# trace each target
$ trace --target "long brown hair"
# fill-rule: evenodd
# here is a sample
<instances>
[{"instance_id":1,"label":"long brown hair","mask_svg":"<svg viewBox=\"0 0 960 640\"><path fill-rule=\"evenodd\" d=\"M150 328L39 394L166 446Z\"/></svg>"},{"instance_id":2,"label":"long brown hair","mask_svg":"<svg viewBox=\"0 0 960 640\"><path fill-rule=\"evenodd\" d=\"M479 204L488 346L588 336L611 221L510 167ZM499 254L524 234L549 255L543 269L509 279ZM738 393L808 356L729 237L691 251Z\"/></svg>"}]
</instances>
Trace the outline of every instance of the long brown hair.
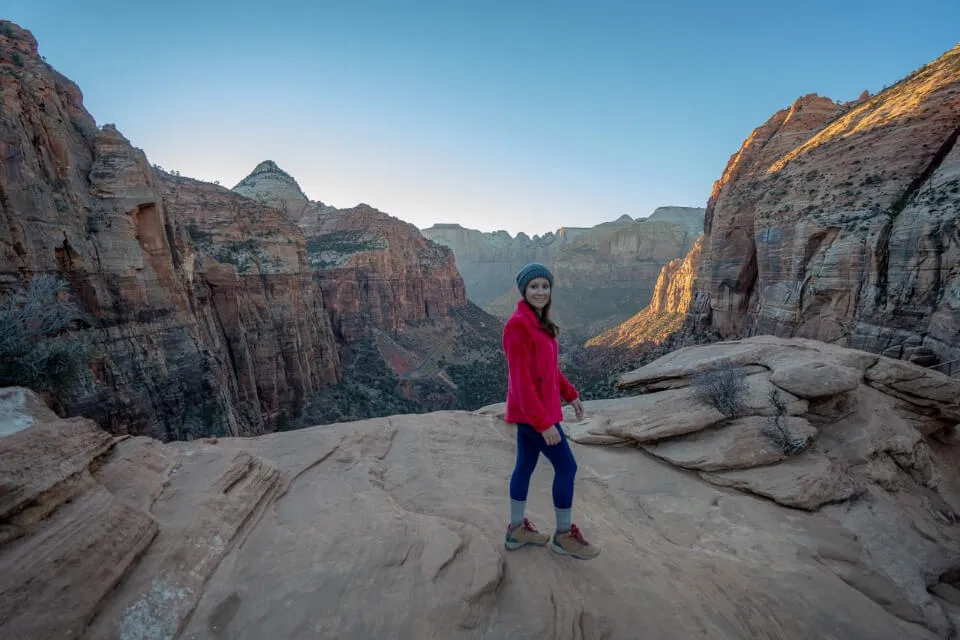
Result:
<instances>
[{"instance_id":1,"label":"long brown hair","mask_svg":"<svg viewBox=\"0 0 960 640\"><path fill-rule=\"evenodd\" d=\"M549 315L552 303L552 287L551 290L551 298L544 307L542 313L540 312L528 302L524 295L524 301L527 305L534 313L538 320L540 325L551 337L556 338L560 332L560 328L551 320Z\"/></svg>"}]
</instances>

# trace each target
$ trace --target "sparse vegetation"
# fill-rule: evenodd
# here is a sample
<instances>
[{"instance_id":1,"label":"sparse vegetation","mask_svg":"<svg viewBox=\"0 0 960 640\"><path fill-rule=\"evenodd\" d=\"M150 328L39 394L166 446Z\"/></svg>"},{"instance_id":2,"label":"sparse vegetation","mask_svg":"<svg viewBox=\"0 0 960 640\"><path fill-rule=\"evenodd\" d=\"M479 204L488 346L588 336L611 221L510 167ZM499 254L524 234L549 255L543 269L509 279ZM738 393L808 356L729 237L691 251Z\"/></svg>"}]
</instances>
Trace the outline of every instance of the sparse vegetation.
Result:
<instances>
[{"instance_id":1,"label":"sparse vegetation","mask_svg":"<svg viewBox=\"0 0 960 640\"><path fill-rule=\"evenodd\" d=\"M264 262L265 264L269 256L261 250L255 239L246 239L248 240L227 242L216 248L214 257L219 263L235 265L239 273L245 273L255 266L262 271Z\"/></svg>"},{"instance_id":2,"label":"sparse vegetation","mask_svg":"<svg viewBox=\"0 0 960 640\"><path fill-rule=\"evenodd\" d=\"M188 234L191 241L199 248L209 247L212 243L212 233L201 230L195 221L190 221L187 227Z\"/></svg>"},{"instance_id":3,"label":"sparse vegetation","mask_svg":"<svg viewBox=\"0 0 960 640\"><path fill-rule=\"evenodd\" d=\"M507 370L506 359L502 353L498 352L491 359L484 361L476 361L465 364L449 364L446 368L447 373L457 386L457 396L462 409L469 410L474 410L487 405L505 401L507 389Z\"/></svg>"},{"instance_id":4,"label":"sparse vegetation","mask_svg":"<svg viewBox=\"0 0 960 640\"><path fill-rule=\"evenodd\" d=\"M387 246L385 241L367 239L361 231L346 230L332 233L321 236L309 238L307 242L308 259L312 267L322 268L340 264L346 256L367 251L385 250Z\"/></svg>"},{"instance_id":5,"label":"sparse vegetation","mask_svg":"<svg viewBox=\"0 0 960 640\"><path fill-rule=\"evenodd\" d=\"M765 428L763 433L780 451L789 456L799 453L806 447L806 440L794 436L790 431L785 422L787 411L786 404L778 391L775 389L770 392L770 401L777 413L772 419L772 424Z\"/></svg>"},{"instance_id":6,"label":"sparse vegetation","mask_svg":"<svg viewBox=\"0 0 960 640\"><path fill-rule=\"evenodd\" d=\"M356 420L422 411L422 407L416 402L398 395L398 378L382 359L373 340L368 338L352 344L343 355L343 361L352 363L345 368L341 382L322 389L311 395L300 415L286 420L282 428L286 430L295 429L314 425Z\"/></svg>"},{"instance_id":7,"label":"sparse vegetation","mask_svg":"<svg viewBox=\"0 0 960 640\"><path fill-rule=\"evenodd\" d=\"M643 393L643 388L621 389L616 387L617 379L623 374L646 365L681 347L714 343L722 338L714 332L692 332L682 327L669 335L661 342L648 341L629 348L613 347L581 347L571 341L563 343L561 349L562 365L567 376L576 387L584 400L604 399L622 397ZM567 340L572 340L568 334Z\"/></svg>"},{"instance_id":8,"label":"sparse vegetation","mask_svg":"<svg viewBox=\"0 0 960 640\"><path fill-rule=\"evenodd\" d=\"M24 294L9 293L0 298L0 386L24 386L39 391L60 391L68 389L87 375L90 353L88 345L68 332L75 324L86 316L72 300L67 282L50 275L42 274L32 278Z\"/></svg>"},{"instance_id":9,"label":"sparse vegetation","mask_svg":"<svg viewBox=\"0 0 960 640\"><path fill-rule=\"evenodd\" d=\"M205 381L203 385L204 389L203 397L194 402L188 402L183 416L183 420L180 426L173 429L172 439L179 440L191 440L202 437L225 437L229 435L221 407L214 392Z\"/></svg>"},{"instance_id":10,"label":"sparse vegetation","mask_svg":"<svg viewBox=\"0 0 960 640\"><path fill-rule=\"evenodd\" d=\"M98 210L88 214L86 231L88 235L94 235L100 232L104 226L110 226L103 211Z\"/></svg>"},{"instance_id":11,"label":"sparse vegetation","mask_svg":"<svg viewBox=\"0 0 960 640\"><path fill-rule=\"evenodd\" d=\"M200 229L195 221L191 221L187 226L187 235L197 251L212 256L218 263L235 265L239 273L246 273L256 266L260 272L268 271L268 267L272 265L276 266L279 257L270 255L262 249L256 239L252 238L238 241L225 241L221 243L215 243L213 233Z\"/></svg>"},{"instance_id":12,"label":"sparse vegetation","mask_svg":"<svg viewBox=\"0 0 960 640\"><path fill-rule=\"evenodd\" d=\"M729 418L735 417L744 410L744 398L747 389L745 380L746 376L746 370L742 365L738 365L727 360L720 360L713 369L696 373L692 379L692 385L702 400L714 407Z\"/></svg>"},{"instance_id":13,"label":"sparse vegetation","mask_svg":"<svg viewBox=\"0 0 960 640\"><path fill-rule=\"evenodd\" d=\"M452 328L446 321L439 327L424 326L402 334L372 334L345 347L341 353L342 381L311 394L301 412L281 416L277 430L295 429L315 425L395 415L445 410L474 410L487 405L504 401L506 396L507 370L505 358L499 346L500 325L488 319L474 304L464 309L450 310L450 319L455 321L457 339L453 345L437 345L437 330L448 331ZM402 375L397 374L387 361L400 352L419 355L424 364Z\"/></svg>"}]
</instances>

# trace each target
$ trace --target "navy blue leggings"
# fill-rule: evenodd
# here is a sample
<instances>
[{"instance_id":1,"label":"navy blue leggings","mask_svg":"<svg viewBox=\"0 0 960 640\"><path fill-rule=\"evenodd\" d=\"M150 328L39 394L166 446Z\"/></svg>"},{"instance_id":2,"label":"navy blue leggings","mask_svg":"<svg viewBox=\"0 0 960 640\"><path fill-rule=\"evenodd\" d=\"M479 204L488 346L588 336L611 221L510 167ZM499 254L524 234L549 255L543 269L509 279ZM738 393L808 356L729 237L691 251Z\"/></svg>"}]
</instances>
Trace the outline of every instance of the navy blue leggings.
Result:
<instances>
[{"instance_id":1,"label":"navy blue leggings","mask_svg":"<svg viewBox=\"0 0 960 640\"><path fill-rule=\"evenodd\" d=\"M544 439L530 424L517 424L517 455L516 464L510 482L510 496L513 500L526 501L530 480L537 464L541 451L552 464L555 472L552 491L555 509L571 509L574 490L574 480L577 469L577 465L564 432L559 423L555 426L561 434L561 440L558 444L549 446Z\"/></svg>"}]
</instances>

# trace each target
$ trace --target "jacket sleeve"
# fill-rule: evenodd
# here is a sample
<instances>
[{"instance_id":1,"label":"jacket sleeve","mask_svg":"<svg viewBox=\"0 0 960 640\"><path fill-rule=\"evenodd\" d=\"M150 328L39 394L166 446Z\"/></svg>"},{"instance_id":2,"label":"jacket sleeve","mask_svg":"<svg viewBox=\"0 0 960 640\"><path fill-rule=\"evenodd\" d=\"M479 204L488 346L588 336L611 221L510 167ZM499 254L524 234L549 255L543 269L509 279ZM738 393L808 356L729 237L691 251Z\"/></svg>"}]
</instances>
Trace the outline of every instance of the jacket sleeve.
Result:
<instances>
[{"instance_id":1,"label":"jacket sleeve","mask_svg":"<svg viewBox=\"0 0 960 640\"><path fill-rule=\"evenodd\" d=\"M515 386L520 407L524 416L535 430L542 432L553 426L547 416L547 412L540 399L538 392L531 375L533 355L529 347L529 337L523 328L512 322L508 322L505 327L503 340L511 386Z\"/></svg>"},{"instance_id":2,"label":"jacket sleeve","mask_svg":"<svg viewBox=\"0 0 960 640\"><path fill-rule=\"evenodd\" d=\"M579 396L577 389L569 381L563 374L558 365L558 376L561 395L565 402L570 403L577 399Z\"/></svg>"}]
</instances>

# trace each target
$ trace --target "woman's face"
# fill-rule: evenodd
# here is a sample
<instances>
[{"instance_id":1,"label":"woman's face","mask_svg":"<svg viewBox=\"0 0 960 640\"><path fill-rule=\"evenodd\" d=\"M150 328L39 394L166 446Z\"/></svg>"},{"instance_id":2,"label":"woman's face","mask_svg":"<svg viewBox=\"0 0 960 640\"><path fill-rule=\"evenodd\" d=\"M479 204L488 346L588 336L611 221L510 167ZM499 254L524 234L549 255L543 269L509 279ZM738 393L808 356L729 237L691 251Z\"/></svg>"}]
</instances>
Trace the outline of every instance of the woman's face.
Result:
<instances>
[{"instance_id":1,"label":"woman's face","mask_svg":"<svg viewBox=\"0 0 960 640\"><path fill-rule=\"evenodd\" d=\"M543 309L550 300L551 292L550 282L545 278L539 277L530 281L525 291L525 298L529 304L539 311Z\"/></svg>"}]
</instances>

